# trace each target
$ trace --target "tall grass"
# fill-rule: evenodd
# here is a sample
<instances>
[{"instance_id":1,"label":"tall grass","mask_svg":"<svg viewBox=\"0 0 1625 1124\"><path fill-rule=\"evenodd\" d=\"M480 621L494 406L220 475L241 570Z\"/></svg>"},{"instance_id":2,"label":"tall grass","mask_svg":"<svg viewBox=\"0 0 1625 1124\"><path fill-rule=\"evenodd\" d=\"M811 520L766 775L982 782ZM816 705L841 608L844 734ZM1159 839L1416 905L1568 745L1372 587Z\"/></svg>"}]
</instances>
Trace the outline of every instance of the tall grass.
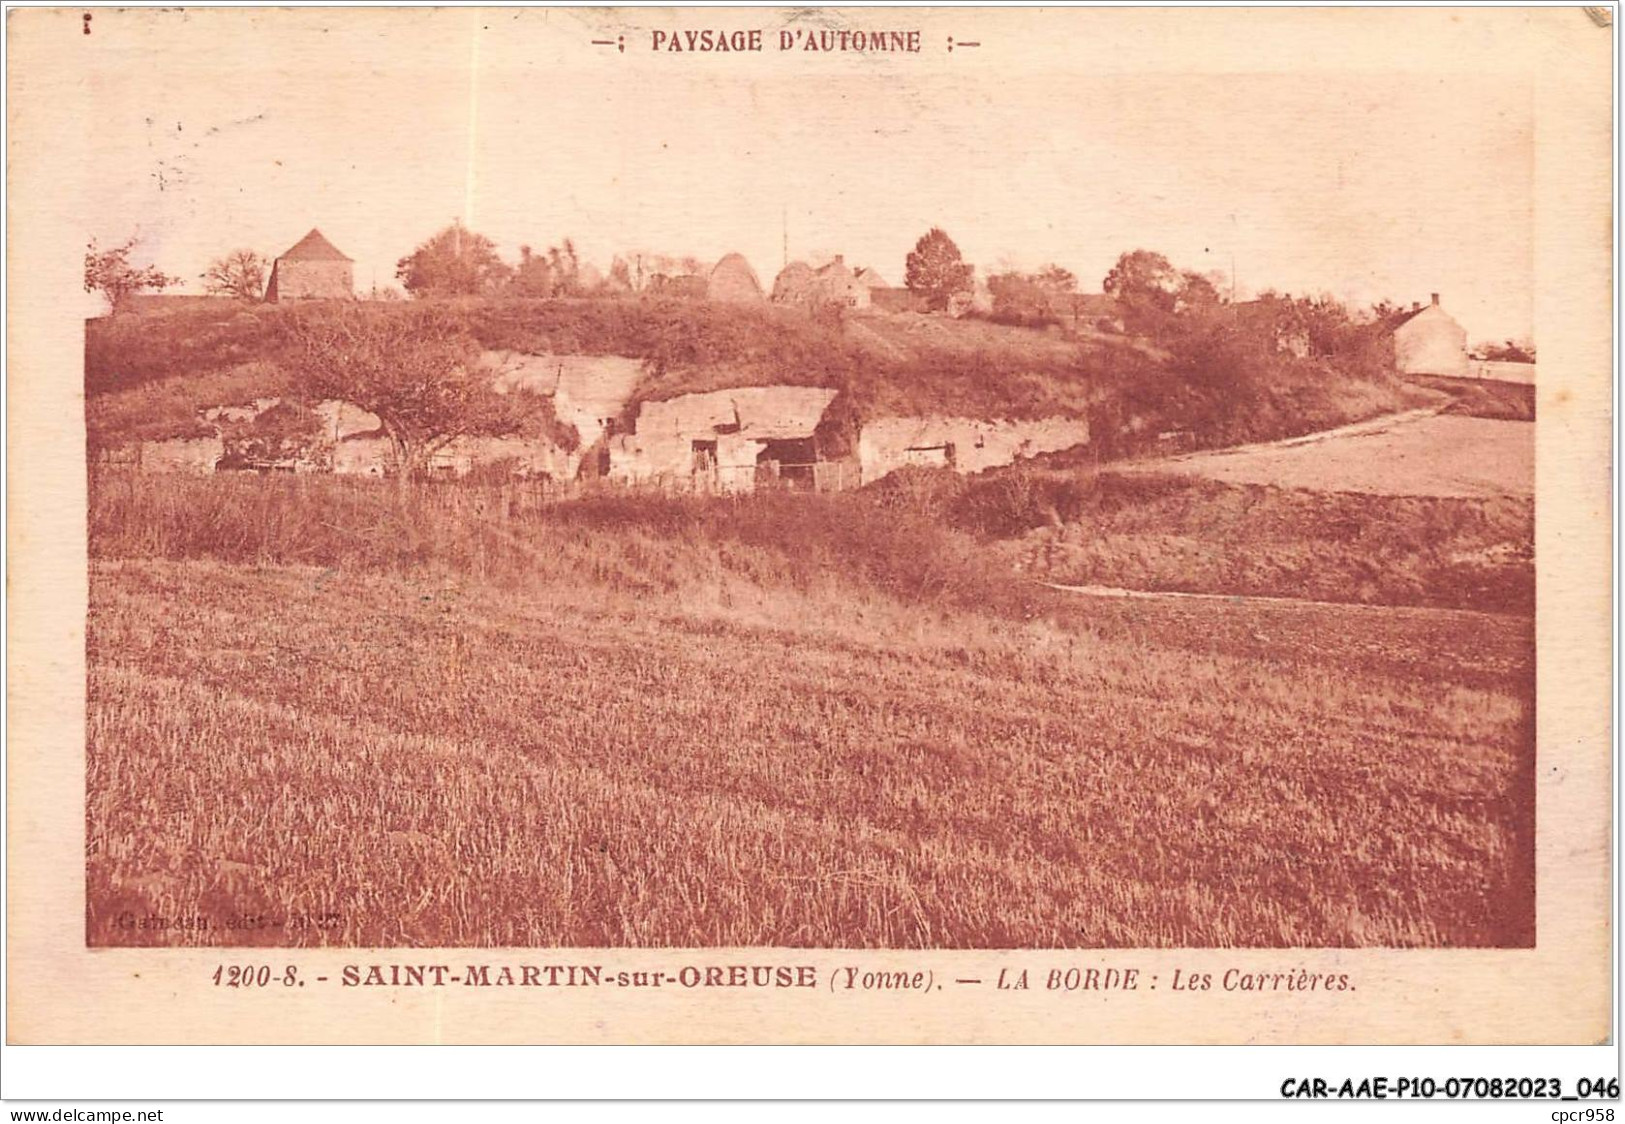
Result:
<instances>
[{"instance_id":1,"label":"tall grass","mask_svg":"<svg viewBox=\"0 0 1625 1124\"><path fill-rule=\"evenodd\" d=\"M405 574L129 560L93 565L89 655L87 939L93 944L560 945L898 947L1526 945L1533 941L1531 732L1524 631L1513 621L1248 608L1109 607L1073 633L957 613L921 635L922 614L879 614L852 592L826 589L772 618L698 605L690 590L593 596L595 577L581 574L570 598L559 587L498 589ZM122 919L207 917L209 929L129 929ZM229 929L242 916L272 919L266 929Z\"/></svg>"},{"instance_id":2,"label":"tall grass","mask_svg":"<svg viewBox=\"0 0 1625 1124\"><path fill-rule=\"evenodd\" d=\"M1058 947L1221 945L1528 945L1533 941L1531 623L1519 618L1289 606L1101 603L1035 588L1004 573L970 535L944 527L926 492L700 498L605 493L561 502L540 488L427 486L400 498L392 484L333 477L169 477L98 473L92 480L87 775L87 940L92 944ZM207 918L209 928L131 927L151 918Z\"/></svg>"},{"instance_id":3,"label":"tall grass","mask_svg":"<svg viewBox=\"0 0 1625 1124\"><path fill-rule=\"evenodd\" d=\"M1257 485L1233 485L1173 474L1117 473L1074 462L1064 454L1041 463L1017 465L967 477L939 469L907 469L887 477L873 489L896 504L970 536L1020 574L1042 581L1136 589L1271 596L1347 602L1534 614L1533 503L1513 496L1486 499L1325 493Z\"/></svg>"},{"instance_id":4,"label":"tall grass","mask_svg":"<svg viewBox=\"0 0 1625 1124\"><path fill-rule=\"evenodd\" d=\"M665 495L608 488L560 503L546 484L422 484L403 493L390 482L335 476L155 476L128 472L97 472L90 489L89 532L92 555L109 558L209 559L236 564L317 566L333 569L414 573L428 570L486 583L572 586L585 581L619 591L673 593L709 588L720 574L803 593L838 586L913 605L940 606L1023 619L1039 614L1056 601L1053 593L1020 581L963 535L919 512L901 509L884 495L760 493L736 496Z\"/></svg>"}]
</instances>

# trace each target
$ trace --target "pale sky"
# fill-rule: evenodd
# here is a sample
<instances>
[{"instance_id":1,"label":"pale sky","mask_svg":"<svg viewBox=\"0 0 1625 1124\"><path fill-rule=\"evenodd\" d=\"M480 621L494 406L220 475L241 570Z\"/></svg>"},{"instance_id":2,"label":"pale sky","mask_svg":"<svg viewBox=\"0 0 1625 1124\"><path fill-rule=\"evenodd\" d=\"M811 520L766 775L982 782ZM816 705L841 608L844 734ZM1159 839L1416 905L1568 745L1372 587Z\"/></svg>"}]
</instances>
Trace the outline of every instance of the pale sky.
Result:
<instances>
[{"instance_id":1,"label":"pale sky","mask_svg":"<svg viewBox=\"0 0 1625 1124\"><path fill-rule=\"evenodd\" d=\"M120 12L99 9L97 60L78 81L90 83L84 140L117 174L98 175L89 194L86 233L111 243L138 229L150 259L193 283L213 257L243 246L274 257L315 225L356 261L356 286L394 284L395 261L455 217L493 238L511 261L522 242L541 249L570 235L585 258L604 269L614 253L640 250L715 259L740 250L768 286L780 266L786 225L791 259L839 254L901 285L905 254L930 225L942 225L979 268L1062 263L1092 292L1122 250L1160 250L1182 267L1235 273L1243 296L1264 288L1422 302L1435 290L1475 341L1532 334L1532 95L1527 80L1466 66L1447 73L1109 73L1057 65L1023 68L939 52L923 59L783 56L734 61L654 55L637 32L625 52L590 46L589 13L396 13L390 22L305 15L295 27L262 9L242 36L184 20L168 34L118 36ZM744 12L735 24L778 27L782 14Z\"/></svg>"}]
</instances>

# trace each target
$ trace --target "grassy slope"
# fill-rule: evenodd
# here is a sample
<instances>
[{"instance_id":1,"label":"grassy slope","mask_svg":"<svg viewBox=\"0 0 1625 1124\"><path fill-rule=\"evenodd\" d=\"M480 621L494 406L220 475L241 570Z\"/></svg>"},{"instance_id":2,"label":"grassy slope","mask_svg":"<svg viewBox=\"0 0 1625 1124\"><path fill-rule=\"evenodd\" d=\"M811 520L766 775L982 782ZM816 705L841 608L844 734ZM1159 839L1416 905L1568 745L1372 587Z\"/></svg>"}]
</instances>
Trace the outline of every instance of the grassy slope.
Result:
<instances>
[{"instance_id":1,"label":"grassy slope","mask_svg":"<svg viewBox=\"0 0 1625 1124\"><path fill-rule=\"evenodd\" d=\"M946 540L923 545L905 518L841 530L839 507L666 506L611 500L571 516L510 514L485 547L448 538L483 521L466 507L413 520L402 545L367 546L366 502L340 513L323 490L256 509L206 481L203 492L150 501L99 492L93 514L90 661L88 937L92 943L178 939L110 924L119 913L336 915L337 927L292 935L349 944L1051 946L1526 944L1531 940L1532 642L1528 620L1430 612L1137 604L998 594ZM831 552L861 550L853 566L828 567ZM205 942L256 940L220 929Z\"/></svg>"},{"instance_id":2,"label":"grassy slope","mask_svg":"<svg viewBox=\"0 0 1625 1124\"><path fill-rule=\"evenodd\" d=\"M1533 504L1526 499L1467 500L1332 494L1214 483L1186 477L1135 477L1103 475L1078 494L1065 525L1039 528L1011 542L1002 553L1024 574L1047 581L1186 591L1279 596L1364 603L1461 608L1534 615Z\"/></svg>"},{"instance_id":3,"label":"grassy slope","mask_svg":"<svg viewBox=\"0 0 1625 1124\"><path fill-rule=\"evenodd\" d=\"M636 400L662 399L684 393L768 382L841 388L870 408L1017 416L1080 412L1089 405L1068 376L1082 357L1141 356L1123 341L1094 340L1085 345L1024 329L915 316L850 316L843 327L814 321L795 309L647 301L479 301L455 305L473 335L487 348L633 356L645 360L647 373ZM192 417L190 395L171 395L166 413L150 392L154 385L201 382L204 395L237 390L211 381L252 359L265 363L268 377L287 341L290 320L310 310L231 303L149 317L119 317L90 321L87 331L87 387L92 398L92 429L124 430L130 409L120 398L148 405L137 421L168 420L183 424ZM405 307L382 305L375 312L387 316Z\"/></svg>"},{"instance_id":4,"label":"grassy slope","mask_svg":"<svg viewBox=\"0 0 1625 1124\"><path fill-rule=\"evenodd\" d=\"M969 534L1012 571L1037 581L1169 591L1286 597L1354 603L1465 609L1532 615L1534 610L1533 502L1521 496L1475 499L1363 495L1220 483L1187 475L1109 472L1065 454L963 477L941 470L912 469L892 475L871 490L936 523Z\"/></svg>"},{"instance_id":5,"label":"grassy slope","mask_svg":"<svg viewBox=\"0 0 1625 1124\"><path fill-rule=\"evenodd\" d=\"M842 391L839 414L855 421L878 416L938 414L996 418L1088 416L1108 455L1119 455L1166 428L1188 431L1197 444L1219 444L1305 432L1401 408L1417 390L1391 381L1340 378L1311 370L1272 370L1246 386L1201 390L1171 368L1169 355L1139 340L1093 334L1070 338L1054 332L924 316L850 315L839 325L813 319L793 309L649 301L479 301L455 305L473 335L487 348L633 356L644 360L647 372L633 402L732 386L771 383L826 386ZM284 391L287 377L276 365L288 339L289 319L311 311L279 306L245 306L233 303L158 316L105 318L88 323L86 356L87 418L93 446L188 433L197 429L196 409ZM402 306L374 305L378 315L396 314Z\"/></svg>"}]
</instances>

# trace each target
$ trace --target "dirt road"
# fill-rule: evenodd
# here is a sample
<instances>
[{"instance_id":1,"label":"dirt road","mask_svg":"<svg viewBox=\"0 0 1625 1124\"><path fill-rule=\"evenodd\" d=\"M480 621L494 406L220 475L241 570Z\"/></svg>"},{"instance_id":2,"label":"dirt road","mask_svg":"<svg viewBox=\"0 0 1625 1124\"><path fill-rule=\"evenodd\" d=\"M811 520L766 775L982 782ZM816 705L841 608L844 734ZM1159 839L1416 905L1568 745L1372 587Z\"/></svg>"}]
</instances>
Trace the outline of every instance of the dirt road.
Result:
<instances>
[{"instance_id":1,"label":"dirt road","mask_svg":"<svg viewBox=\"0 0 1625 1124\"><path fill-rule=\"evenodd\" d=\"M1430 408L1404 412L1287 440L1182 455L1125 466L1121 471L1189 474L1233 484L1255 484L1330 492L1351 492L1378 495L1456 497L1532 496L1534 483L1534 427L1530 423L1444 415Z\"/></svg>"}]
</instances>

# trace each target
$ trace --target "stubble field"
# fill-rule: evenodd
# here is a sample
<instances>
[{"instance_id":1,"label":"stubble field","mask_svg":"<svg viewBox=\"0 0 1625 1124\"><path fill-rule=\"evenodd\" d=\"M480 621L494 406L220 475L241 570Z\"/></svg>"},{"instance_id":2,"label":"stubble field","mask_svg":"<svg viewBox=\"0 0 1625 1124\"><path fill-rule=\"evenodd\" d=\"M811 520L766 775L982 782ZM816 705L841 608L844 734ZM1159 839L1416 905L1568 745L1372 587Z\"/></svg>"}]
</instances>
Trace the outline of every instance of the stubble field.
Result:
<instances>
[{"instance_id":1,"label":"stubble field","mask_svg":"<svg viewBox=\"0 0 1625 1124\"><path fill-rule=\"evenodd\" d=\"M505 526L526 548L500 566L445 565L444 522L416 525L410 557L374 558L335 532L335 494L306 494L277 521L206 489L164 502L103 495L93 501L89 664L87 938L90 944L171 944L981 947L1528 945L1533 941L1532 621L1524 617L1436 610L1098 601L1055 593L1001 597L959 575L951 541L914 543L956 563L887 556L875 522L858 537L876 553L826 581L817 564L840 540L841 507L770 511L783 543L752 539L749 505L719 520L700 510L605 530L573 515ZM172 532L182 521L212 525L198 542ZM130 918L187 921L186 925L133 927Z\"/></svg>"}]
</instances>

